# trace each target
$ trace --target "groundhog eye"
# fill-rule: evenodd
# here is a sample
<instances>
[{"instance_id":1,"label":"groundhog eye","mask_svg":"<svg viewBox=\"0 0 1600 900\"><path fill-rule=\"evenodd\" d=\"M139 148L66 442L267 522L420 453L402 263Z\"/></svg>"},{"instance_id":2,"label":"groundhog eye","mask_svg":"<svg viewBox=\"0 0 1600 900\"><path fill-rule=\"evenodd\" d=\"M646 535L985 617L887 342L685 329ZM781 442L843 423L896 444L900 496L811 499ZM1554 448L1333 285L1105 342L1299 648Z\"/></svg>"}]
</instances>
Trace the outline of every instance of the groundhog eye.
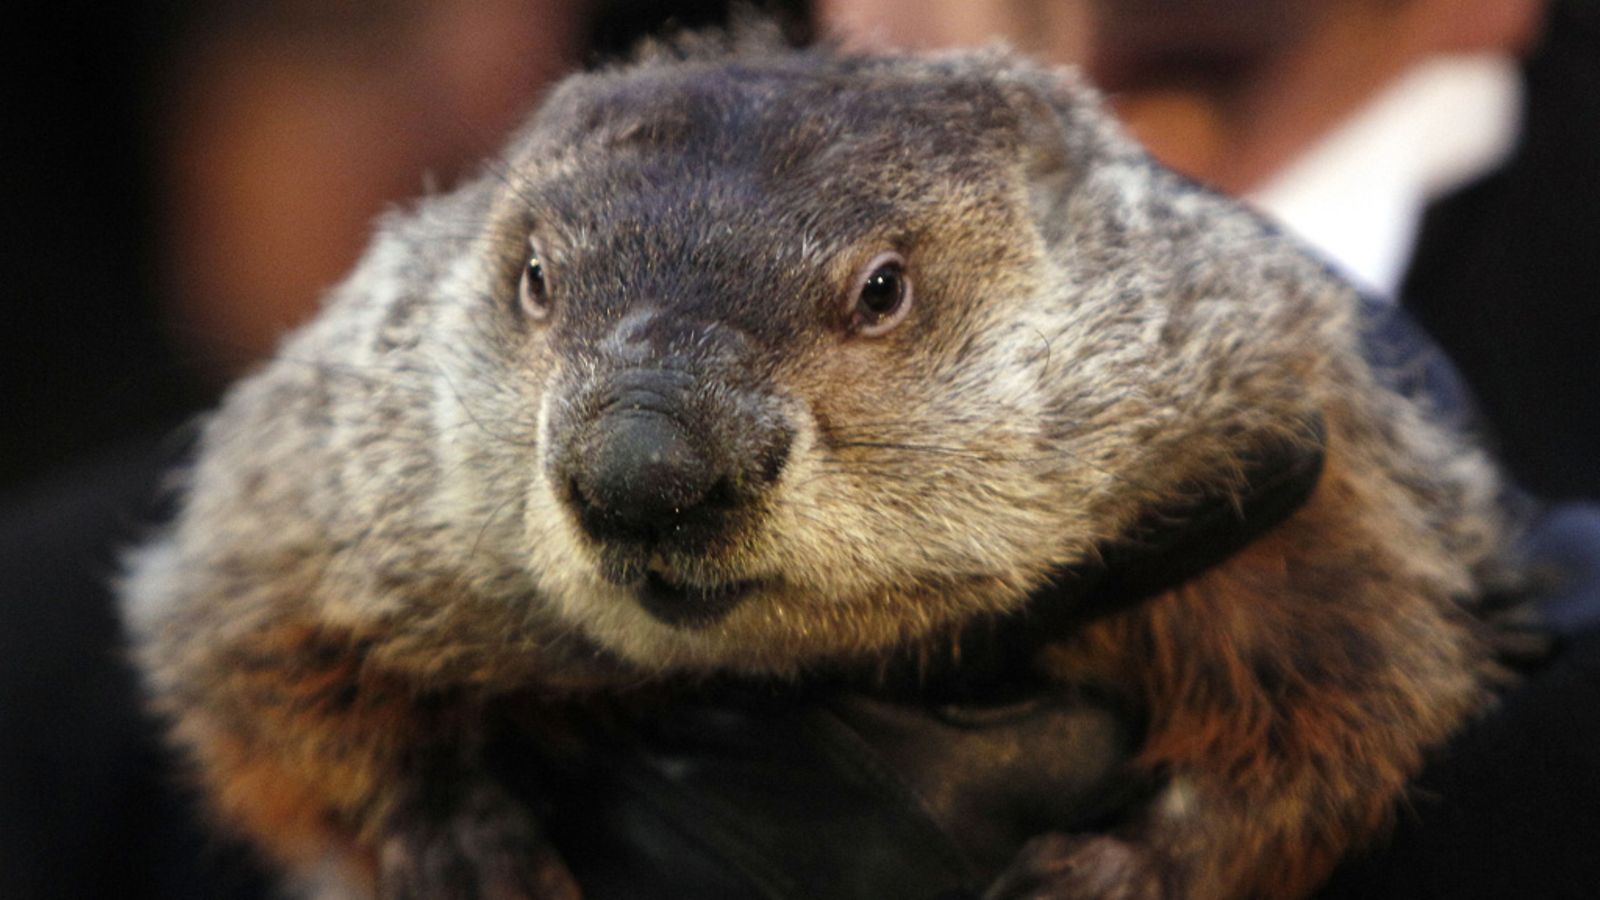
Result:
<instances>
[{"instance_id":1,"label":"groundhog eye","mask_svg":"<svg viewBox=\"0 0 1600 900\"><path fill-rule=\"evenodd\" d=\"M544 267L537 249L532 248L522 274L519 289L519 306L523 313L534 320L543 320L550 315L550 302Z\"/></svg>"},{"instance_id":2,"label":"groundhog eye","mask_svg":"<svg viewBox=\"0 0 1600 900\"><path fill-rule=\"evenodd\" d=\"M888 252L875 257L863 270L864 274L859 280L852 313L852 327L857 333L868 336L883 334L898 324L904 318L912 299L911 282L905 271L904 261L898 253Z\"/></svg>"}]
</instances>

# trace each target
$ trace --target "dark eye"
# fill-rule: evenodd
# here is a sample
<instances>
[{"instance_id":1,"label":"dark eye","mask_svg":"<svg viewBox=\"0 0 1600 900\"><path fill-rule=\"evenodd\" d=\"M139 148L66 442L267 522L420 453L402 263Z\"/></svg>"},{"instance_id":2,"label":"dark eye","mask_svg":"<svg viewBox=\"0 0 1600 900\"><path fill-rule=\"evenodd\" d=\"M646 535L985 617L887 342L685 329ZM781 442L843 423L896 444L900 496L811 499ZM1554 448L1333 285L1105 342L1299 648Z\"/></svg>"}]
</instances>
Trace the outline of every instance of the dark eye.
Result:
<instances>
[{"instance_id":1,"label":"dark eye","mask_svg":"<svg viewBox=\"0 0 1600 900\"><path fill-rule=\"evenodd\" d=\"M910 279L906 273L903 259L898 253L888 252L874 257L862 271L853 300L851 323L853 330L865 336L875 336L889 331L903 319L910 306L912 295Z\"/></svg>"},{"instance_id":2,"label":"dark eye","mask_svg":"<svg viewBox=\"0 0 1600 900\"><path fill-rule=\"evenodd\" d=\"M530 252L522 274L519 289L519 305L524 314L535 320L543 320L550 315L550 302L544 267L538 249L530 245Z\"/></svg>"}]
</instances>

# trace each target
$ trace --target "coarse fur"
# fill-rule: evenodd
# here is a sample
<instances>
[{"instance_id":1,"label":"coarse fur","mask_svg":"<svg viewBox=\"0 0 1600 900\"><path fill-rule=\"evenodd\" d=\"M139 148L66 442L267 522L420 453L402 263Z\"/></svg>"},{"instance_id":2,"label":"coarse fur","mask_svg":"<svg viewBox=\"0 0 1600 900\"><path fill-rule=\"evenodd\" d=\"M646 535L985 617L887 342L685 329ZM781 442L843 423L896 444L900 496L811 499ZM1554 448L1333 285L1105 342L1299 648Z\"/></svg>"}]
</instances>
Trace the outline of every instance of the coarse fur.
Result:
<instances>
[{"instance_id":1,"label":"coarse fur","mask_svg":"<svg viewBox=\"0 0 1600 900\"><path fill-rule=\"evenodd\" d=\"M1424 757L1485 703L1493 666L1460 600L1478 594L1502 543L1495 475L1483 456L1378 382L1361 356L1353 292L1252 215L1154 165L1112 123L1080 79L992 49L927 56L857 56L704 35L562 83L494 165L461 188L387 217L360 266L270 364L234 389L206 427L178 521L131 559L125 609L150 689L223 817L324 892L429 895L442 871L471 871L484 896L572 897L576 889L530 819L475 762L488 704L510 696L550 704L714 674L794 678L908 652L939 653L970 623L1007 611L1174 496L1243 489L1245 457L1326 440L1325 472L1307 505L1223 564L1141 605L1056 637L1037 662L1054 680L1116 692L1147 717L1138 763L1164 779L1160 794L1112 835L1046 835L1025 847L990 896L1303 897L1350 848L1379 831ZM588 529L572 492L605 452L620 379L671 370L675 419L693 419L733 488L731 507L697 540L660 537L644 549ZM861 331L848 318L861 267L882 252L898 253L914 293L904 322L880 335ZM643 578L665 579L685 598L737 584L738 602L701 620L678 620L641 602ZM548 318L518 308L531 251L547 276Z\"/></svg>"}]
</instances>

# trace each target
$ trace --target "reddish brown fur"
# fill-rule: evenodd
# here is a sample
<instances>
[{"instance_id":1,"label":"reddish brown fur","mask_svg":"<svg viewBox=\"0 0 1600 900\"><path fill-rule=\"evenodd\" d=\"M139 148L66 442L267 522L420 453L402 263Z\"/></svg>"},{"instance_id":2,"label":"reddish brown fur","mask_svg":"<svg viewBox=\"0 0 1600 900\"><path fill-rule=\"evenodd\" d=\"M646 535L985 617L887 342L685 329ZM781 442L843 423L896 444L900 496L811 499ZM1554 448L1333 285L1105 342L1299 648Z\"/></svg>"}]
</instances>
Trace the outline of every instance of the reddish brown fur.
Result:
<instances>
[{"instance_id":1,"label":"reddish brown fur","mask_svg":"<svg viewBox=\"0 0 1600 900\"><path fill-rule=\"evenodd\" d=\"M343 874L371 880L376 876L376 849L372 830L389 811L371 808L374 798L398 799L383 781L401 751L439 739L447 721L424 721L411 686L371 674L356 641L308 626L285 626L260 633L248 644L249 655L237 651L219 662L216 675L238 704L228 710L238 717L219 727L194 715L183 720L179 737L198 750L196 762L203 780L214 787L214 809L227 825L257 838L270 856L292 868L311 867L336 855L357 869Z\"/></svg>"},{"instance_id":2,"label":"reddish brown fur","mask_svg":"<svg viewBox=\"0 0 1600 900\"><path fill-rule=\"evenodd\" d=\"M1480 681L1472 675L1484 654L1463 615L1440 607L1429 586L1404 581L1407 566L1366 523L1363 511L1385 503L1362 478L1353 476L1334 450L1318 490L1303 509L1225 564L1132 612L1096 622L1051 658L1057 672L1069 680L1137 688L1137 702L1150 711L1148 738L1135 764L1153 773L1192 780L1204 811L1183 827L1150 827L1143 835L1161 835L1167 853L1206 870L1181 873L1192 897L1300 897L1309 893L1348 851L1382 830L1409 777L1421 767L1423 750L1444 741L1460 720L1487 701ZM1330 602L1329 581L1339 583L1338 602Z\"/></svg>"}]
</instances>

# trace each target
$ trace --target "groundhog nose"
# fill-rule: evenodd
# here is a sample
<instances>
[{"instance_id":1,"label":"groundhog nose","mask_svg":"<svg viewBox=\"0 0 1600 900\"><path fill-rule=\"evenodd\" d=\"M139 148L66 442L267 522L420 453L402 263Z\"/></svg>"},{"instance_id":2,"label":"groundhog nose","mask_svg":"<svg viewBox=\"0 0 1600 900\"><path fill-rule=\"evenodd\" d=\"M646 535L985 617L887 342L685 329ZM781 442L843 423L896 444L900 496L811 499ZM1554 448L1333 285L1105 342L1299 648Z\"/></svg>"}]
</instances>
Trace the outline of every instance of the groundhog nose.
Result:
<instances>
[{"instance_id":1,"label":"groundhog nose","mask_svg":"<svg viewBox=\"0 0 1600 900\"><path fill-rule=\"evenodd\" d=\"M599 423L600 430L587 458L580 460L573 478L573 491L583 525L598 538L648 539L701 509L723 477L681 425L669 416L648 410L616 414Z\"/></svg>"}]
</instances>

